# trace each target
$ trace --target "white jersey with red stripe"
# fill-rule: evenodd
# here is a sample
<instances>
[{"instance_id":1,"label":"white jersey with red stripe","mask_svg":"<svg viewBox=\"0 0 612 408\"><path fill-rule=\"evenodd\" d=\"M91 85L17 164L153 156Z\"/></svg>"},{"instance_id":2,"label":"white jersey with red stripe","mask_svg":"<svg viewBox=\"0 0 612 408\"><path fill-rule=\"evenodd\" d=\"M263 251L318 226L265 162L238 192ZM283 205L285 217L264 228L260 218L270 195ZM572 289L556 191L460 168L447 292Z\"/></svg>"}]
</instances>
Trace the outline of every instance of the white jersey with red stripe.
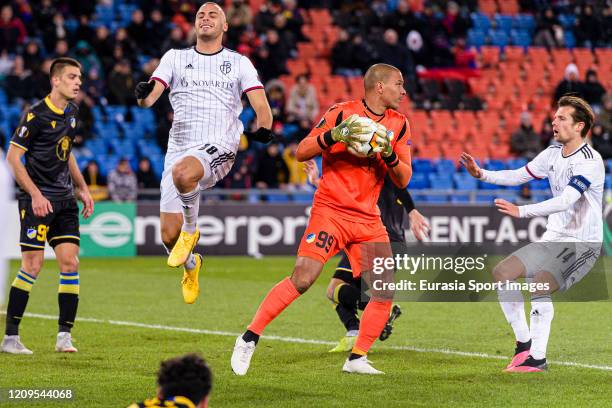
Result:
<instances>
[{"instance_id":1,"label":"white jersey with red stripe","mask_svg":"<svg viewBox=\"0 0 612 408\"><path fill-rule=\"evenodd\" d=\"M195 147L200 147L208 144L217 146L231 152L236 152L240 141L240 135L243 131L243 123L238 119L242 111L241 95L255 89L264 89L256 70L248 58L234 51L224 48L213 54L200 53L193 47L183 49L171 49L165 53L151 78L163 84L166 88L170 88L170 100L174 113L173 124L169 134L168 153L179 153Z\"/></svg>"},{"instance_id":2,"label":"white jersey with red stripe","mask_svg":"<svg viewBox=\"0 0 612 408\"><path fill-rule=\"evenodd\" d=\"M524 167L533 178L547 178L554 198L560 196L566 187L571 187L580 194L580 198L570 206L567 210L553 213L548 216L547 233L551 238L553 237L603 243L603 213L602 208L605 179L605 167L601 155L586 143L568 155L564 157L561 146L549 146Z\"/></svg>"}]
</instances>

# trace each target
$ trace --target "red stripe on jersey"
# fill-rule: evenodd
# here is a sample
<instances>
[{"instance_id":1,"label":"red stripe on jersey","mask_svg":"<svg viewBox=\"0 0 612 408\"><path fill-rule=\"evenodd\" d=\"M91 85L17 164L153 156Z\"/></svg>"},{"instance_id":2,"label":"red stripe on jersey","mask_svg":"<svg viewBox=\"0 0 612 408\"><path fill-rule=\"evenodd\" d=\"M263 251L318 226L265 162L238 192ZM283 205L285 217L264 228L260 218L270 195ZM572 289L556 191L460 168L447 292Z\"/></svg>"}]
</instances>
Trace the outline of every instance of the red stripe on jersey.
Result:
<instances>
[{"instance_id":1,"label":"red stripe on jersey","mask_svg":"<svg viewBox=\"0 0 612 408\"><path fill-rule=\"evenodd\" d=\"M525 165L526 170L529 174L530 175L534 178L539 180L543 178L539 177L538 177L532 173L528 167L528 165Z\"/></svg>"},{"instance_id":2,"label":"red stripe on jersey","mask_svg":"<svg viewBox=\"0 0 612 408\"><path fill-rule=\"evenodd\" d=\"M243 93L247 93L253 90L260 89L264 89L264 87L262 86L254 86L256 87L252 87L247 89L243 91Z\"/></svg>"},{"instance_id":3,"label":"red stripe on jersey","mask_svg":"<svg viewBox=\"0 0 612 408\"><path fill-rule=\"evenodd\" d=\"M151 79L159 82L166 88L168 88L169 87L167 83L165 81L158 77L151 77Z\"/></svg>"}]
</instances>

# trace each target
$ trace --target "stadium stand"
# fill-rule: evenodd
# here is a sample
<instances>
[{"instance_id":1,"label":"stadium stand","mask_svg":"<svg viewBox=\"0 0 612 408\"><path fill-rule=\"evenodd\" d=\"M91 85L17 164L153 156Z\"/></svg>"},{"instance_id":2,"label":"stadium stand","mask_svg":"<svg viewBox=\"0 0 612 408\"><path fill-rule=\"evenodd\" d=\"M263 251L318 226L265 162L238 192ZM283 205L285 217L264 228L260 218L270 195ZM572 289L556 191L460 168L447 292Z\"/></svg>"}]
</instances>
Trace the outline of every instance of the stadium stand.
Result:
<instances>
[{"instance_id":1,"label":"stadium stand","mask_svg":"<svg viewBox=\"0 0 612 408\"><path fill-rule=\"evenodd\" d=\"M612 90L611 6L577 7L577 11L552 2L520 2L515 0L441 1L393 0L380 9L379 2L356 2L340 7L340 1L257 0L232 4L231 0L225 4L231 29L226 39L228 47L250 56L266 83L274 113L274 130L281 138L282 146L301 139L313 123L287 122L286 102L299 75L306 74L315 90L320 115L335 102L362 96L363 82L360 76L371 62L389 62L399 53L407 56L403 69L409 95L399 109L410 119L414 151L414 174L409 187L419 199L429 202L488 202L492 196L491 186L472 180L456 166L460 152L466 149L489 168L514 168L525 162L510 154L510 136L518 127L521 112L531 112L534 131L540 136L542 149L551 141L550 118L557 87L575 66L581 90L586 71L593 70L604 93ZM48 1L30 2L26 0L4 4L0 26L0 145L5 147L25 105L45 95L32 93L45 87L49 59L67 54L80 60L84 68L84 96L79 102L82 112L91 116L90 127L85 126L75 147L81 169L91 161L96 161L104 178L126 156L135 171L140 158L147 157L158 180L161 176L165 143L172 116L167 96L153 110L139 109L130 94L137 81L148 78L166 49L192 44L190 23L197 1L151 2L122 0L91 2ZM218 187L249 188L256 186L258 169L266 158L264 147L252 145L238 153L252 177L241 179L240 186L230 181ZM270 202L308 201L313 191L307 184L290 185L286 181L278 186L296 194L260 194ZM111 90L114 83L124 84L127 99L120 105ZM253 124L254 112L247 106L240 117L247 128ZM610 106L595 100L596 110L609 119ZM389 29L399 38L395 45L386 41ZM531 190L547 190L544 182L532 182ZM500 192L515 200L519 191L506 189ZM546 44L552 31L552 47L538 46L541 37ZM594 30L580 30L587 20L596 25ZM67 42L68 50L62 50L62 41ZM608 141L609 127L603 126ZM551 20L559 31L547 25ZM127 68L116 67L125 62Z\"/></svg>"}]
</instances>

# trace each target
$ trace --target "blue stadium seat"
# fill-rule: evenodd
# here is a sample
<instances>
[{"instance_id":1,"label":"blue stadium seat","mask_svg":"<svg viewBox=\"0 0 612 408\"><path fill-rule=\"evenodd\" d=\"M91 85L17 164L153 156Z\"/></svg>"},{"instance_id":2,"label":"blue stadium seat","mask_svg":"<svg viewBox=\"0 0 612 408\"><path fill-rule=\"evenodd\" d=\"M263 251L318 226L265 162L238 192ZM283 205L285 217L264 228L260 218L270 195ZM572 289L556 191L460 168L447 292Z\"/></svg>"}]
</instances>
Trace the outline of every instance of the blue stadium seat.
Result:
<instances>
[{"instance_id":1,"label":"blue stadium seat","mask_svg":"<svg viewBox=\"0 0 612 408\"><path fill-rule=\"evenodd\" d=\"M489 19L486 14L480 13L471 13L471 18L474 29L484 32L488 30L490 27L490 23Z\"/></svg>"},{"instance_id":2,"label":"blue stadium seat","mask_svg":"<svg viewBox=\"0 0 612 408\"><path fill-rule=\"evenodd\" d=\"M433 173L428 175L431 188L438 189L453 189L452 176L449 174L437 174Z\"/></svg>"},{"instance_id":3,"label":"blue stadium seat","mask_svg":"<svg viewBox=\"0 0 612 408\"><path fill-rule=\"evenodd\" d=\"M546 179L534 179L536 180L532 180L529 184L531 189L534 190L548 190L549 188L549 181Z\"/></svg>"},{"instance_id":4,"label":"blue stadium seat","mask_svg":"<svg viewBox=\"0 0 612 408\"><path fill-rule=\"evenodd\" d=\"M453 194L452 196L451 194L450 202L453 203L469 203L470 201L470 197L466 194Z\"/></svg>"},{"instance_id":5,"label":"blue stadium seat","mask_svg":"<svg viewBox=\"0 0 612 408\"><path fill-rule=\"evenodd\" d=\"M512 28L513 24L513 19L511 15L496 14L494 18L495 23L498 30L502 30L507 33L509 33Z\"/></svg>"},{"instance_id":6,"label":"blue stadium seat","mask_svg":"<svg viewBox=\"0 0 612 408\"><path fill-rule=\"evenodd\" d=\"M440 159L435 163L435 167L438 174L445 174L450 176L456 172L456 166L454 161L447 159Z\"/></svg>"},{"instance_id":7,"label":"blue stadium seat","mask_svg":"<svg viewBox=\"0 0 612 408\"><path fill-rule=\"evenodd\" d=\"M427 159L420 159L416 158L412 160L412 168L414 173L429 173L434 172L434 167L432 164L431 160Z\"/></svg>"},{"instance_id":8,"label":"blue stadium seat","mask_svg":"<svg viewBox=\"0 0 612 408\"><path fill-rule=\"evenodd\" d=\"M608 189L612 189L612 175L606 175L605 182L605 187Z\"/></svg>"},{"instance_id":9,"label":"blue stadium seat","mask_svg":"<svg viewBox=\"0 0 612 408\"><path fill-rule=\"evenodd\" d=\"M506 167L505 163L501 160L493 159L488 159L490 160L486 160L484 164L484 168L487 170L497 171L506 169Z\"/></svg>"},{"instance_id":10,"label":"blue stadium seat","mask_svg":"<svg viewBox=\"0 0 612 408\"><path fill-rule=\"evenodd\" d=\"M489 33L492 45L497 46L502 48L508 45L509 43L509 37L507 33L503 30L490 30Z\"/></svg>"},{"instance_id":11,"label":"blue stadium seat","mask_svg":"<svg viewBox=\"0 0 612 408\"><path fill-rule=\"evenodd\" d=\"M286 194L268 194L267 196L266 194L267 202L274 203L285 203L290 201L288 195Z\"/></svg>"},{"instance_id":12,"label":"blue stadium seat","mask_svg":"<svg viewBox=\"0 0 612 408\"><path fill-rule=\"evenodd\" d=\"M524 158L513 158L507 160L507 168L510 169L517 169L526 165L528 161Z\"/></svg>"},{"instance_id":13,"label":"blue stadium seat","mask_svg":"<svg viewBox=\"0 0 612 408\"><path fill-rule=\"evenodd\" d=\"M415 189L425 189L429 188L429 181L428 174L424 173L413 173L413 174L409 183L408 189L410 190Z\"/></svg>"},{"instance_id":14,"label":"blue stadium seat","mask_svg":"<svg viewBox=\"0 0 612 408\"><path fill-rule=\"evenodd\" d=\"M612 173L612 159L607 159L606 161L606 165L607 171L608 173Z\"/></svg>"},{"instance_id":15,"label":"blue stadium seat","mask_svg":"<svg viewBox=\"0 0 612 408\"><path fill-rule=\"evenodd\" d=\"M314 192L304 192L302 193L296 193L292 194L293 201L298 202L305 203L311 203L314 197Z\"/></svg>"},{"instance_id":16,"label":"blue stadium seat","mask_svg":"<svg viewBox=\"0 0 612 408\"><path fill-rule=\"evenodd\" d=\"M485 31L474 29L470 29L468 32L467 42L468 46L473 46L478 48L483 46L486 42L486 38Z\"/></svg>"},{"instance_id":17,"label":"blue stadium seat","mask_svg":"<svg viewBox=\"0 0 612 408\"><path fill-rule=\"evenodd\" d=\"M576 20L576 16L573 14L562 14L558 16L559 21L564 29L569 29L573 28Z\"/></svg>"},{"instance_id":18,"label":"blue stadium seat","mask_svg":"<svg viewBox=\"0 0 612 408\"><path fill-rule=\"evenodd\" d=\"M564 33L564 38L565 46L568 48L572 48L576 47L576 39L574 33L570 30L565 30Z\"/></svg>"},{"instance_id":19,"label":"blue stadium seat","mask_svg":"<svg viewBox=\"0 0 612 408\"><path fill-rule=\"evenodd\" d=\"M497 194L489 193L484 193L478 192L476 195L476 202L483 203L491 203L491 205L496 197L497 199Z\"/></svg>"},{"instance_id":20,"label":"blue stadium seat","mask_svg":"<svg viewBox=\"0 0 612 408\"><path fill-rule=\"evenodd\" d=\"M478 189L478 180L473 177L467 173L456 173L452 176L457 190L466 190L470 191Z\"/></svg>"},{"instance_id":21,"label":"blue stadium seat","mask_svg":"<svg viewBox=\"0 0 612 408\"><path fill-rule=\"evenodd\" d=\"M428 203L447 203L448 201L448 195L429 195L429 194L424 196L424 201Z\"/></svg>"},{"instance_id":22,"label":"blue stadium seat","mask_svg":"<svg viewBox=\"0 0 612 408\"><path fill-rule=\"evenodd\" d=\"M495 190L502 189L505 187L501 186L498 186L494 184L486 183L482 181L479 180L478 183L478 189L481 190Z\"/></svg>"},{"instance_id":23,"label":"blue stadium seat","mask_svg":"<svg viewBox=\"0 0 612 408\"><path fill-rule=\"evenodd\" d=\"M512 30L511 33L511 40L513 45L524 47L528 47L531 43L531 36L529 32L525 30Z\"/></svg>"},{"instance_id":24,"label":"blue stadium seat","mask_svg":"<svg viewBox=\"0 0 612 408\"><path fill-rule=\"evenodd\" d=\"M514 25L517 29L529 31L527 32L532 33L536 25L534 16L529 14L519 14L514 16Z\"/></svg>"}]
</instances>

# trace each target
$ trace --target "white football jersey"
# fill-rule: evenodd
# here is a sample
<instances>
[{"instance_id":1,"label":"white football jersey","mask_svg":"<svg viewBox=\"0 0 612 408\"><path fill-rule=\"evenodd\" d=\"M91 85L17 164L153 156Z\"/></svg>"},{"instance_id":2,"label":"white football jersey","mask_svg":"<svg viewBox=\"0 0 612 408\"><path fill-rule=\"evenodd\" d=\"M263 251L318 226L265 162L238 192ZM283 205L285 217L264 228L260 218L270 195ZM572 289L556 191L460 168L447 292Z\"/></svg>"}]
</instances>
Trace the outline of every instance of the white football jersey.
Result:
<instances>
[{"instance_id":1,"label":"white football jersey","mask_svg":"<svg viewBox=\"0 0 612 408\"><path fill-rule=\"evenodd\" d=\"M165 53L151 78L162 83L166 88L170 87L170 101L175 114L169 136L168 152L173 153L208 144L213 144L235 153L238 147L243 126L239 118L242 108L241 98L243 93L263 88L255 68L248 58L234 51L224 48L213 54L204 54L197 51L194 46L186 49L171 49Z\"/></svg>"},{"instance_id":2,"label":"white football jersey","mask_svg":"<svg viewBox=\"0 0 612 408\"><path fill-rule=\"evenodd\" d=\"M562 146L550 146L539 154L530 162L526 166L526 170L531 176L539 179L548 178L553 196L558 197L568 185L574 188L582 195L567 211L554 213L548 216L547 231L542 239L574 239L582 241L603 242L603 214L602 207L605 179L605 168L602 158L599 153L585 143L574 152L565 157L562 152Z\"/></svg>"}]
</instances>

